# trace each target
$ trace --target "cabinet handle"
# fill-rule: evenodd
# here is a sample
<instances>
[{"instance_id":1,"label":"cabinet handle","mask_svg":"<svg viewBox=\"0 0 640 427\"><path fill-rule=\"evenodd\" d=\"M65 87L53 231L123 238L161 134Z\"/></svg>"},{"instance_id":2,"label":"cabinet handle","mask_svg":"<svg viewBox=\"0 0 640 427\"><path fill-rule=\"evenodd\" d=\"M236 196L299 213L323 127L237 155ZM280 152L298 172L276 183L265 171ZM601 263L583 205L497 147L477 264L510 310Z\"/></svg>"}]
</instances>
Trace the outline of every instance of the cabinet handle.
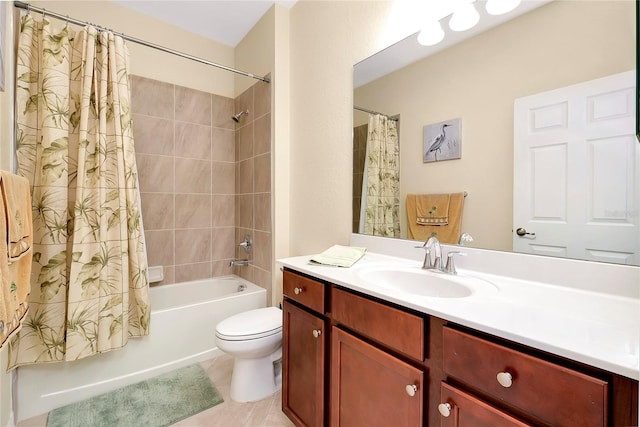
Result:
<instances>
[{"instance_id":1,"label":"cabinet handle","mask_svg":"<svg viewBox=\"0 0 640 427\"><path fill-rule=\"evenodd\" d=\"M313 329L312 333L315 338L317 338L321 336L322 331L318 329L314 330Z\"/></svg>"},{"instance_id":2,"label":"cabinet handle","mask_svg":"<svg viewBox=\"0 0 640 427\"><path fill-rule=\"evenodd\" d=\"M297 296L298 295L303 292L303 288L296 287L295 289L294 287L294 292Z\"/></svg>"},{"instance_id":3,"label":"cabinet handle","mask_svg":"<svg viewBox=\"0 0 640 427\"><path fill-rule=\"evenodd\" d=\"M443 417L448 417L450 416L452 407L451 406L449 403L442 403L438 405L438 410Z\"/></svg>"},{"instance_id":4,"label":"cabinet handle","mask_svg":"<svg viewBox=\"0 0 640 427\"><path fill-rule=\"evenodd\" d=\"M405 389L407 394L412 397L415 396L416 393L418 389L417 385L413 384L408 384L410 385L406 385Z\"/></svg>"},{"instance_id":5,"label":"cabinet handle","mask_svg":"<svg viewBox=\"0 0 640 427\"><path fill-rule=\"evenodd\" d=\"M512 375L508 372L499 372L496 377L500 385L506 388L508 388L512 386L513 380L512 382L513 378Z\"/></svg>"}]
</instances>

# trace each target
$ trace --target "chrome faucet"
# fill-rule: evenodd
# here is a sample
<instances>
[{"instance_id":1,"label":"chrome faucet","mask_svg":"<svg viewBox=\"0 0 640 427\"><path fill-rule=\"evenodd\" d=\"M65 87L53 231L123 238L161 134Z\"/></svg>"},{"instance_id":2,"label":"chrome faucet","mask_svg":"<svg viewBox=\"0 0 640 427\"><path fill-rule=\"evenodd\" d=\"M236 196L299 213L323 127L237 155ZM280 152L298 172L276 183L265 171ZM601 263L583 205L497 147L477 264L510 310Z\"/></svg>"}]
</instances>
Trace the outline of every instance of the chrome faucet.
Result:
<instances>
[{"instance_id":1,"label":"chrome faucet","mask_svg":"<svg viewBox=\"0 0 640 427\"><path fill-rule=\"evenodd\" d=\"M425 257L422 268L429 270L435 270L442 271L441 262L441 248L440 244L438 240L435 236L432 236L427 239L422 247L425 251ZM434 254L434 258L433 263L431 257L432 247Z\"/></svg>"},{"instance_id":2,"label":"chrome faucet","mask_svg":"<svg viewBox=\"0 0 640 427\"><path fill-rule=\"evenodd\" d=\"M247 259L234 259L229 262L229 266L233 267L234 266L248 266L249 264L249 260Z\"/></svg>"}]
</instances>

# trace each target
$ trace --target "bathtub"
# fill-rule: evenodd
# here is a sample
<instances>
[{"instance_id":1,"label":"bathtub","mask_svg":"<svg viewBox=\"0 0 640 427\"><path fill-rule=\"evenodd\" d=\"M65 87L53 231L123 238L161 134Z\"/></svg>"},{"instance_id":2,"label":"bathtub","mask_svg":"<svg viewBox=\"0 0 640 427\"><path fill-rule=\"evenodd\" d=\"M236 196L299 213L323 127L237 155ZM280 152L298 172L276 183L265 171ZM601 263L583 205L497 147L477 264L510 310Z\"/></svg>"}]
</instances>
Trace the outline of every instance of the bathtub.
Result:
<instances>
[{"instance_id":1,"label":"bathtub","mask_svg":"<svg viewBox=\"0 0 640 427\"><path fill-rule=\"evenodd\" d=\"M217 278L154 287L150 288L151 312L150 336L129 339L128 344L122 348L76 361L18 367L16 388L17 406L17 420L21 421L62 406L130 384L194 363L213 358L221 354L215 343L215 327L218 322L231 315L245 311L266 306L266 290L254 284L235 276L215 277Z\"/></svg>"}]
</instances>

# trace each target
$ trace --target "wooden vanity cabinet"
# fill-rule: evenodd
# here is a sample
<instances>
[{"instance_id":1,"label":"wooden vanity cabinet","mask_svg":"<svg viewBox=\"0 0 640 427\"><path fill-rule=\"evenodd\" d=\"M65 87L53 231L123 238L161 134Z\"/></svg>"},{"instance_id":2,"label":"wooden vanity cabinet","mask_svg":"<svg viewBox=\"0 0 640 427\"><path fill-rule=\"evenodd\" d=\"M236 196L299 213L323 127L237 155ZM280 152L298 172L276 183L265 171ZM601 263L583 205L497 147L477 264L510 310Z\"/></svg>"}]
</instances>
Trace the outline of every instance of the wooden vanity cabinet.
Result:
<instances>
[{"instance_id":1,"label":"wooden vanity cabinet","mask_svg":"<svg viewBox=\"0 0 640 427\"><path fill-rule=\"evenodd\" d=\"M332 427L371 427L375 426L416 427L424 425L425 398L427 394L425 387L425 367L420 365L424 356L425 338L425 319L421 316L366 298L333 286L331 290L331 318L334 324L331 334L330 387L330 418Z\"/></svg>"},{"instance_id":2,"label":"wooden vanity cabinet","mask_svg":"<svg viewBox=\"0 0 640 427\"><path fill-rule=\"evenodd\" d=\"M299 427L322 427L326 421L325 407L325 391L326 375L325 370L327 354L326 322L323 315L325 307L325 286L322 282L285 270L284 275L283 326L282 411ZM311 309L320 310L315 312Z\"/></svg>"}]
</instances>

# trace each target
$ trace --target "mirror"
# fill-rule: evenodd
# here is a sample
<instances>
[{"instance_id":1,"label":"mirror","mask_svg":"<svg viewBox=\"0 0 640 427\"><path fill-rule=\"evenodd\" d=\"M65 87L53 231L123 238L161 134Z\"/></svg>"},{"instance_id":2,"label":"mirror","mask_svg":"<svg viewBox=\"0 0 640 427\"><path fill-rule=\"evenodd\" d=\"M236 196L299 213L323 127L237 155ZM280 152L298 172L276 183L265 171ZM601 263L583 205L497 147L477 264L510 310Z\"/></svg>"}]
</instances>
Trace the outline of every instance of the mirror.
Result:
<instances>
[{"instance_id":1,"label":"mirror","mask_svg":"<svg viewBox=\"0 0 640 427\"><path fill-rule=\"evenodd\" d=\"M413 36L355 65L354 70L354 106L399 118L398 129L400 152L400 238L407 238L407 214L405 203L407 194L429 194L466 192L461 230L473 236L472 247L504 251L513 251L516 231L522 224L514 224L514 192L518 196L522 188L514 186L514 172L520 169L514 165L514 100L625 72L634 72L630 105L637 105L635 88L636 46L636 19L635 2L590 1L586 2L552 1L401 68L361 84L363 72L380 57L402 59L403 54L394 54L410 41L420 48ZM631 130L624 135L627 156L613 155L598 163L598 172L587 176L584 181L591 180L588 188L599 188L602 194L622 194L624 207L617 198L613 209L602 208L596 222L614 224L636 248L612 249L618 257L583 249L581 253L545 252L541 254L624 264L640 265L640 186L638 182L640 150L636 138L635 110L630 112L633 117ZM423 129L426 125L461 118L461 159L423 163ZM354 144L354 200L353 231L358 232L361 186L358 182L363 166L363 146ZM598 179L608 171L617 173L625 169L626 176L619 177L625 188L606 188ZM367 122L368 114L354 109L354 138L363 131L357 127ZM595 215L592 200L582 210ZM556 246L571 245L573 237L567 237L567 241ZM565 198L573 203L575 199L570 191ZM556 237L567 234L562 231L553 231ZM606 197L597 203L606 203Z\"/></svg>"}]
</instances>

